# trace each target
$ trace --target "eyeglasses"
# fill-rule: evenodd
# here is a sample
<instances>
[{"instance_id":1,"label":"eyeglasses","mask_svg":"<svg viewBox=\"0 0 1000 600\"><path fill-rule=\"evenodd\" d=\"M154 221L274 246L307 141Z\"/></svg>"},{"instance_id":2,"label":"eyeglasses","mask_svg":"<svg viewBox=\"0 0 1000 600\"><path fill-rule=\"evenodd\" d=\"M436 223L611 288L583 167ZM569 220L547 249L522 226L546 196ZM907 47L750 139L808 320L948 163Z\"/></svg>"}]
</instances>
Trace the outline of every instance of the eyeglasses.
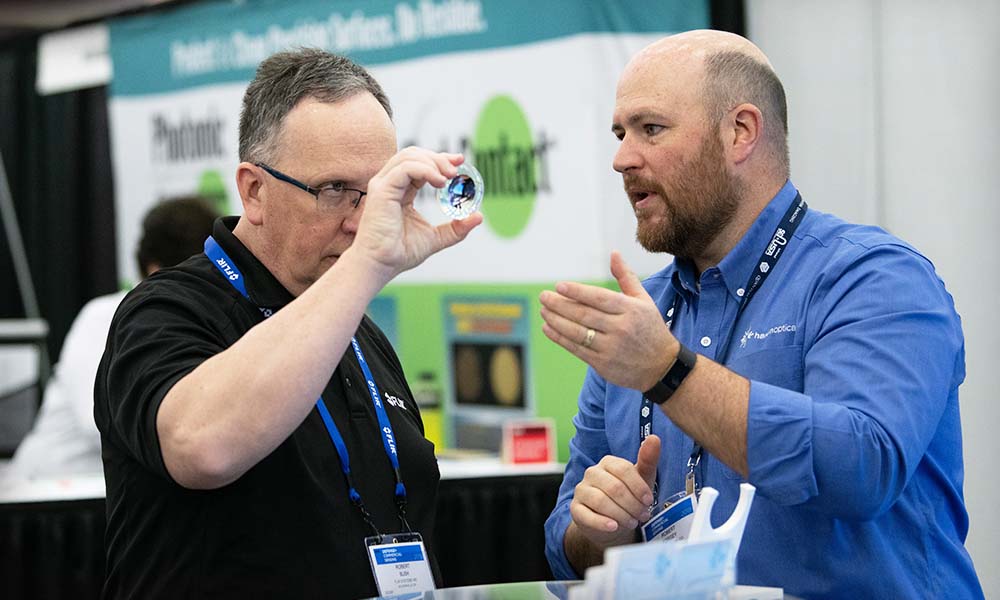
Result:
<instances>
[{"instance_id":1,"label":"eyeglasses","mask_svg":"<svg viewBox=\"0 0 1000 600\"><path fill-rule=\"evenodd\" d=\"M333 182L324 184L318 188L310 186L275 169L263 163L253 163L275 178L288 183L315 196L320 207L332 210L340 209L350 202L351 208L357 208L362 198L367 192L360 190L346 187L342 182Z\"/></svg>"}]
</instances>

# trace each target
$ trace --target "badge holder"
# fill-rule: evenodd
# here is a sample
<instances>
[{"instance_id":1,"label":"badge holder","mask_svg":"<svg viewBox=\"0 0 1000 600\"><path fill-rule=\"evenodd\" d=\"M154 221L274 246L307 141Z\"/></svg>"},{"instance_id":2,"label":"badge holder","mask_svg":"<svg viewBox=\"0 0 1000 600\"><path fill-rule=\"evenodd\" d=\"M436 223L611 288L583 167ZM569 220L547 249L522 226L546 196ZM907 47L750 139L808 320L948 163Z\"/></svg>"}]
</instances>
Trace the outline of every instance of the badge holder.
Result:
<instances>
[{"instance_id":1,"label":"badge holder","mask_svg":"<svg viewBox=\"0 0 1000 600\"><path fill-rule=\"evenodd\" d=\"M663 508L641 527L642 538L644 542L674 540L687 540L694 518L694 514L698 504L697 498L695 494L682 491L670 497L662 504Z\"/></svg>"},{"instance_id":2,"label":"badge holder","mask_svg":"<svg viewBox=\"0 0 1000 600\"><path fill-rule=\"evenodd\" d=\"M700 446L696 446L687 464L687 472L685 476L685 489L676 493L667 499L662 505L662 509L650 518L641 528L643 542L672 540L681 541L688 539L698 504L698 486L696 480L695 471L700 463L701 457ZM655 511L656 505L650 507L650 512Z\"/></svg>"},{"instance_id":3,"label":"badge holder","mask_svg":"<svg viewBox=\"0 0 1000 600\"><path fill-rule=\"evenodd\" d=\"M427 553L420 534L413 532L371 536L365 538L365 545L380 596L391 596L418 593L436 589L431 572Z\"/></svg>"}]
</instances>

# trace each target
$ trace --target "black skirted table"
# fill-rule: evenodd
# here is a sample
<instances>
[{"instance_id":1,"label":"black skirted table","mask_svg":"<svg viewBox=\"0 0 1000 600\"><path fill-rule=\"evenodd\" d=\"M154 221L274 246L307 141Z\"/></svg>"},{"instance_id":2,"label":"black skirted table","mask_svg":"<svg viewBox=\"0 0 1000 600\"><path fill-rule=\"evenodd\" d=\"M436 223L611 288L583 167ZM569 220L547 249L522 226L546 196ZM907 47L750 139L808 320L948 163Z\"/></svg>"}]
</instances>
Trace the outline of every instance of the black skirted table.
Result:
<instances>
[{"instance_id":1,"label":"black skirted table","mask_svg":"<svg viewBox=\"0 0 1000 600\"><path fill-rule=\"evenodd\" d=\"M490 461L442 461L435 540L444 587L548 580L553 578L544 556L543 523L554 505L562 476L562 464L523 466L503 465ZM105 509L103 480L96 476L71 480L36 482L17 490L0 490L0 598L97 599L103 582Z\"/></svg>"}]
</instances>

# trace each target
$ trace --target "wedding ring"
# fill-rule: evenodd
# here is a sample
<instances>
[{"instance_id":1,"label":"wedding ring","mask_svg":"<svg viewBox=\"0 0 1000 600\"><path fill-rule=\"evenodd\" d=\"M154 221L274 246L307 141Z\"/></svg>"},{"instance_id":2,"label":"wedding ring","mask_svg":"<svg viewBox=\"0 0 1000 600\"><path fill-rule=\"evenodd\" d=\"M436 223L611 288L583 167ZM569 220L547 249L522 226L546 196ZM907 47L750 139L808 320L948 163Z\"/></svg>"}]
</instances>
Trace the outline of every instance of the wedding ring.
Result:
<instances>
[{"instance_id":1,"label":"wedding ring","mask_svg":"<svg viewBox=\"0 0 1000 600\"><path fill-rule=\"evenodd\" d=\"M596 332L594 329L588 328L585 337L581 343L582 347L589 348L596 337Z\"/></svg>"}]
</instances>

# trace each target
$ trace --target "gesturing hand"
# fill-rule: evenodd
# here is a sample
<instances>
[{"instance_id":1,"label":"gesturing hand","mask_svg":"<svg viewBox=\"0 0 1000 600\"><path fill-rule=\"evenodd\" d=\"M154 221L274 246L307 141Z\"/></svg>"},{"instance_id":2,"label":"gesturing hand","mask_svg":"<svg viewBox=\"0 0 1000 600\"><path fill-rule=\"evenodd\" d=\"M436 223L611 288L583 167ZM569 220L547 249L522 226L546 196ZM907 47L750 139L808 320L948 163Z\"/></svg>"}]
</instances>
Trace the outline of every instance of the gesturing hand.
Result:
<instances>
[{"instance_id":1,"label":"gesturing hand","mask_svg":"<svg viewBox=\"0 0 1000 600\"><path fill-rule=\"evenodd\" d=\"M597 464L587 469L581 482L576 486L570 508L570 514L579 532L599 548L635 542L635 528L649 519L649 507L653 500L652 489L655 483L661 445L660 439L655 435L649 435L640 447L636 463L614 456L606 456Z\"/></svg>"},{"instance_id":2,"label":"gesturing hand","mask_svg":"<svg viewBox=\"0 0 1000 600\"><path fill-rule=\"evenodd\" d=\"M605 379L620 386L645 391L661 378L672 363L679 345L665 324L658 308L618 252L611 254L611 270L621 289L620 293L599 287L570 282L560 282L554 291L545 291L540 295L543 330L546 336L590 365Z\"/></svg>"},{"instance_id":3,"label":"gesturing hand","mask_svg":"<svg viewBox=\"0 0 1000 600\"><path fill-rule=\"evenodd\" d=\"M414 209L413 202L419 189L426 184L439 188L444 186L457 172L456 167L465 160L460 154L439 153L416 147L408 147L395 154L369 182L365 208L354 243L355 248L386 268L392 276L418 265L431 255L464 239L470 231L482 222L482 215L478 212L462 220L455 220L436 226L431 225Z\"/></svg>"}]
</instances>

